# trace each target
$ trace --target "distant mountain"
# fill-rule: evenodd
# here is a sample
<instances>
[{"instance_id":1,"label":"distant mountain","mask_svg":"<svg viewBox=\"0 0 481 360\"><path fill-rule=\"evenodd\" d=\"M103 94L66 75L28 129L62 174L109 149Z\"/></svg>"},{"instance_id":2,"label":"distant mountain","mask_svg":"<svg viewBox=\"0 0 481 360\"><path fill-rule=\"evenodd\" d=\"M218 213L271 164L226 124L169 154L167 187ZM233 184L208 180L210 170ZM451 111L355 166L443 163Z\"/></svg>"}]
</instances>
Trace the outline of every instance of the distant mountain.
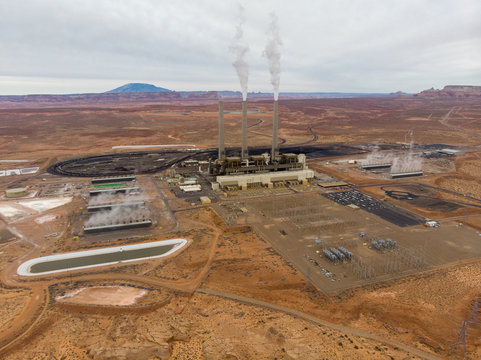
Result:
<instances>
[{"instance_id":1,"label":"distant mountain","mask_svg":"<svg viewBox=\"0 0 481 360\"><path fill-rule=\"evenodd\" d=\"M408 97L412 96L412 94L406 93L402 91L396 91L398 92L394 92L389 94L390 96L399 97Z\"/></svg>"},{"instance_id":2,"label":"distant mountain","mask_svg":"<svg viewBox=\"0 0 481 360\"><path fill-rule=\"evenodd\" d=\"M424 98L460 98L481 97L481 86L459 85L447 85L441 90L436 89L432 88L427 90L422 91L414 96Z\"/></svg>"},{"instance_id":3,"label":"distant mountain","mask_svg":"<svg viewBox=\"0 0 481 360\"><path fill-rule=\"evenodd\" d=\"M8 95L0 96L0 109L11 108L76 107L111 107L116 106L121 107L135 104L142 106L169 104L180 102L192 104L214 104L220 99L228 101L239 101L242 97L241 91L174 91L149 84L137 83L131 83L103 93L70 94L58 95L41 94L35 95ZM281 92L279 100L321 99L338 98L364 98L387 97L393 98L413 95L400 93L353 93L331 92ZM272 101L273 93L251 92L248 95L248 101Z\"/></svg>"},{"instance_id":4,"label":"distant mountain","mask_svg":"<svg viewBox=\"0 0 481 360\"><path fill-rule=\"evenodd\" d=\"M362 93L328 92L281 92L279 95L279 99L306 99L339 98L351 98L374 97L393 97L398 96L398 93ZM242 98L242 93L239 91L225 91L217 91L218 97L225 99L237 99ZM272 99L274 93L253 92L249 92L247 96L248 99Z\"/></svg>"},{"instance_id":5,"label":"distant mountain","mask_svg":"<svg viewBox=\"0 0 481 360\"><path fill-rule=\"evenodd\" d=\"M155 85L143 83L129 83L114 89L106 92L107 93L133 93L154 92L171 92L171 90L164 88L155 86Z\"/></svg>"}]
</instances>

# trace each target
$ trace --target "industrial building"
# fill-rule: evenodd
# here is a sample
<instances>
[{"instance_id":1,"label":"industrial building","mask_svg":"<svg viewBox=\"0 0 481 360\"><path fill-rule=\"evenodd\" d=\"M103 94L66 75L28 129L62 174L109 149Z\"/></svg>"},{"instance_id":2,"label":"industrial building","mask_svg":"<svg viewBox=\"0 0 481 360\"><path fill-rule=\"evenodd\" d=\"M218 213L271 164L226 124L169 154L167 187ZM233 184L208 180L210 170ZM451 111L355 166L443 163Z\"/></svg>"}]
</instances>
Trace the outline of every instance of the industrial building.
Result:
<instances>
[{"instance_id":1,"label":"industrial building","mask_svg":"<svg viewBox=\"0 0 481 360\"><path fill-rule=\"evenodd\" d=\"M24 168L20 169L20 171L22 175L31 174L37 173L39 169L39 167L35 167L33 168Z\"/></svg>"},{"instance_id":2,"label":"industrial building","mask_svg":"<svg viewBox=\"0 0 481 360\"><path fill-rule=\"evenodd\" d=\"M149 227L152 225L152 222L149 218L148 220L141 220L124 223L93 226L83 226L84 233L97 233L113 231L118 230L132 229L136 228Z\"/></svg>"},{"instance_id":3,"label":"industrial building","mask_svg":"<svg viewBox=\"0 0 481 360\"><path fill-rule=\"evenodd\" d=\"M209 167L209 173L217 177L211 188L215 189L226 186L237 186L243 189L252 184L261 184L267 186L272 186L273 182L286 181L303 181L314 177L314 172L307 169L306 162L306 158L304 154L293 154L291 153L279 154L278 135L278 100L274 101L273 127L271 153L266 153L259 155L249 155L247 143L247 108L246 101L242 101L242 146L240 156L226 156L224 137L224 117L223 102L219 101L219 112L218 159Z\"/></svg>"},{"instance_id":4,"label":"industrial building","mask_svg":"<svg viewBox=\"0 0 481 360\"><path fill-rule=\"evenodd\" d=\"M390 175L392 179L408 177L421 176L423 175L423 171L410 171L412 172L407 172L391 173Z\"/></svg>"},{"instance_id":5,"label":"industrial building","mask_svg":"<svg viewBox=\"0 0 481 360\"><path fill-rule=\"evenodd\" d=\"M200 199L201 204L205 205L207 204L211 204L211 199L207 196L201 196Z\"/></svg>"},{"instance_id":6,"label":"industrial building","mask_svg":"<svg viewBox=\"0 0 481 360\"><path fill-rule=\"evenodd\" d=\"M264 186L271 187L275 182L294 181L304 182L314 177L314 171L309 169L303 169L305 170L291 171L284 171L264 173L254 174L247 174L231 175L217 176L216 179L217 184L222 187L229 186L236 186L242 189L246 189L250 185L260 184ZM215 182L212 188L216 187Z\"/></svg>"},{"instance_id":7,"label":"industrial building","mask_svg":"<svg viewBox=\"0 0 481 360\"><path fill-rule=\"evenodd\" d=\"M134 181L136 180L136 176L130 175L128 176L118 176L110 177L94 178L91 180L92 184L110 183L119 182Z\"/></svg>"},{"instance_id":8,"label":"industrial building","mask_svg":"<svg viewBox=\"0 0 481 360\"><path fill-rule=\"evenodd\" d=\"M33 174L39 171L39 167L35 167L33 168L25 168L19 169L1 170L0 173L0 177L5 176L11 176L22 175Z\"/></svg>"},{"instance_id":9,"label":"industrial building","mask_svg":"<svg viewBox=\"0 0 481 360\"><path fill-rule=\"evenodd\" d=\"M332 182L321 183L317 184L321 187L324 188L328 188L345 187L349 185L349 184L343 181L330 181Z\"/></svg>"},{"instance_id":10,"label":"industrial building","mask_svg":"<svg viewBox=\"0 0 481 360\"><path fill-rule=\"evenodd\" d=\"M123 183L103 183L99 184L95 184L92 186L94 190L95 189L99 189L116 188L124 187L127 186Z\"/></svg>"},{"instance_id":11,"label":"industrial building","mask_svg":"<svg viewBox=\"0 0 481 360\"><path fill-rule=\"evenodd\" d=\"M141 189L138 187L125 187L123 188L107 189L103 189L91 190L89 194L91 195L89 196L96 196L102 194L108 194L127 193L136 192L137 194L140 190Z\"/></svg>"},{"instance_id":12,"label":"industrial building","mask_svg":"<svg viewBox=\"0 0 481 360\"><path fill-rule=\"evenodd\" d=\"M463 151L454 149L444 148L446 149L443 149L437 150L438 153L443 154L449 156L454 156L463 155L464 153Z\"/></svg>"},{"instance_id":13,"label":"industrial building","mask_svg":"<svg viewBox=\"0 0 481 360\"><path fill-rule=\"evenodd\" d=\"M20 169L9 169L11 170L6 170L5 172L5 176L20 175L21 175L21 173Z\"/></svg>"},{"instance_id":14,"label":"industrial building","mask_svg":"<svg viewBox=\"0 0 481 360\"><path fill-rule=\"evenodd\" d=\"M115 208L122 207L140 207L145 205L145 201L137 201L133 202L115 203L111 204L91 205L87 207L87 211L89 212L93 212L111 210Z\"/></svg>"},{"instance_id":15,"label":"industrial building","mask_svg":"<svg viewBox=\"0 0 481 360\"><path fill-rule=\"evenodd\" d=\"M361 169L364 170L369 170L387 168L389 168L393 165L390 163L380 163L376 164L367 164L361 165Z\"/></svg>"},{"instance_id":16,"label":"industrial building","mask_svg":"<svg viewBox=\"0 0 481 360\"><path fill-rule=\"evenodd\" d=\"M129 195L134 194L139 194L141 189L137 186L132 186L128 187L124 182L137 180L135 176L112 176L92 179L92 189L89 193L91 197L103 195L119 195L112 199L102 202L100 197L96 204L87 206L87 212L91 215L83 229L85 234L97 233L136 228L147 227L152 226L152 221L150 218L150 213L146 207L146 201L134 198L130 198ZM91 213L97 213L102 212L100 215ZM111 201L115 199L116 203Z\"/></svg>"},{"instance_id":17,"label":"industrial building","mask_svg":"<svg viewBox=\"0 0 481 360\"><path fill-rule=\"evenodd\" d=\"M194 192L201 191L202 189L201 185L179 185L179 188L184 192Z\"/></svg>"}]
</instances>

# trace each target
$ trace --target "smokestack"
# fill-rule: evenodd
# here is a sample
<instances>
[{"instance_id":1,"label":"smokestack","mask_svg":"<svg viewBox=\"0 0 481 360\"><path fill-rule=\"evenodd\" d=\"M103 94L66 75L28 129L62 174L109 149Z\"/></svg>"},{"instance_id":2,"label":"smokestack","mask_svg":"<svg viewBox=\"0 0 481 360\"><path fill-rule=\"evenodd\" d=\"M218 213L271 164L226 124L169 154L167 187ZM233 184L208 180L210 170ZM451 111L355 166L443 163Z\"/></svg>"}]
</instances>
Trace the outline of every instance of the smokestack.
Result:
<instances>
[{"instance_id":1,"label":"smokestack","mask_svg":"<svg viewBox=\"0 0 481 360\"><path fill-rule=\"evenodd\" d=\"M242 158L246 158L248 157L247 138L247 107L245 99L242 103L242 145L241 156Z\"/></svg>"},{"instance_id":2,"label":"smokestack","mask_svg":"<svg viewBox=\"0 0 481 360\"><path fill-rule=\"evenodd\" d=\"M223 160L224 160L226 155L225 151L224 132L224 116L223 105L223 101L219 101L219 111L218 130L219 132L218 137L218 159Z\"/></svg>"},{"instance_id":3,"label":"smokestack","mask_svg":"<svg viewBox=\"0 0 481 360\"><path fill-rule=\"evenodd\" d=\"M278 143L278 102L276 99L274 102L273 127L272 147L271 154L271 162L275 160L276 154L277 156L279 152Z\"/></svg>"}]
</instances>

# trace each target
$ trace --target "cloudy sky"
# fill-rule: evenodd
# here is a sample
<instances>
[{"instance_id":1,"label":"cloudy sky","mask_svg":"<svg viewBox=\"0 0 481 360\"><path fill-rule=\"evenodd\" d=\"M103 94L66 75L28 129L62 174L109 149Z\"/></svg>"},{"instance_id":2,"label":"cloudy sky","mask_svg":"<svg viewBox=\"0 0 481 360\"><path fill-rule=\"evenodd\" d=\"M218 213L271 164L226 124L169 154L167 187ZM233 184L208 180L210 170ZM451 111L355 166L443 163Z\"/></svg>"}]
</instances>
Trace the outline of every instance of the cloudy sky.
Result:
<instances>
[{"instance_id":1,"label":"cloudy sky","mask_svg":"<svg viewBox=\"0 0 481 360\"><path fill-rule=\"evenodd\" d=\"M234 56L229 51L239 16L239 2L226 0L0 0L0 94L63 93L102 92L130 82L145 82L175 90L240 90L233 64ZM279 19L282 42L282 60L281 91L304 91L383 92L398 91L417 92L430 87L440 88L448 84L462 84L481 85L481 0L246 0L240 2L245 9L244 37L250 48L246 58L250 66L249 91L271 91L267 61L262 55L266 43L270 12L275 11Z\"/></svg>"}]
</instances>

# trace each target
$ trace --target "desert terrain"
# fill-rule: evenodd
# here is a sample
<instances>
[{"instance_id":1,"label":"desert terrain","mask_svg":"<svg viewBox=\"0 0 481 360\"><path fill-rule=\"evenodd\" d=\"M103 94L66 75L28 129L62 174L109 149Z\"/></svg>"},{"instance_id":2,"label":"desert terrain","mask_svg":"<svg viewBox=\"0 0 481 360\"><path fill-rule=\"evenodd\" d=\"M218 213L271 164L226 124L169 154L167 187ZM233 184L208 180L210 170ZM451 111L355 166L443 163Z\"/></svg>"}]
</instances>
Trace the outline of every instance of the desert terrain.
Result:
<instances>
[{"instance_id":1,"label":"desert terrain","mask_svg":"<svg viewBox=\"0 0 481 360\"><path fill-rule=\"evenodd\" d=\"M132 186L139 186L153 226L95 235L83 234L82 227L89 217L91 178L59 176L46 171L57 162L77 158L130 151L115 146L150 145L176 145L195 156L216 157L218 108L215 99L167 100L159 103L135 101L118 104L84 104L29 103L0 107L0 171L39 167L34 174L0 176L0 304L0 356L5 359L401 359L481 358L481 314L477 305L481 300L481 106L478 98L383 97L344 99L286 99L279 102L279 136L281 147L293 152L306 150L308 167L316 171L317 178L308 184L289 184L273 189L256 188L222 194L209 189L210 204L200 204L198 195L186 197L168 182L174 170L185 171L178 163L148 174L137 174ZM187 245L169 256L30 277L17 275L18 265L35 257L172 239L187 239ZM414 153L422 158L423 176L391 180L387 173L362 170L359 165L373 151L390 157ZM269 147L272 129L272 103L261 98L248 102L249 147ZM331 264L316 253L317 240L348 247L362 258L369 275L350 264ZM240 145L240 102L232 98L224 102L226 145L233 154ZM380 216L375 210L348 209L334 197L342 191L359 191L394 216L394 220ZM380 238L392 237L404 253L371 249L367 237ZM28 196L7 200L4 190L27 186ZM313 221L302 223L296 220L301 207L308 205ZM461 151L453 156L441 156L433 151L448 148ZM320 185L334 180L347 184L333 190ZM439 229L422 226L425 219L437 220ZM172 156L159 152L157 161ZM336 278L326 276L326 268Z\"/></svg>"}]
</instances>

